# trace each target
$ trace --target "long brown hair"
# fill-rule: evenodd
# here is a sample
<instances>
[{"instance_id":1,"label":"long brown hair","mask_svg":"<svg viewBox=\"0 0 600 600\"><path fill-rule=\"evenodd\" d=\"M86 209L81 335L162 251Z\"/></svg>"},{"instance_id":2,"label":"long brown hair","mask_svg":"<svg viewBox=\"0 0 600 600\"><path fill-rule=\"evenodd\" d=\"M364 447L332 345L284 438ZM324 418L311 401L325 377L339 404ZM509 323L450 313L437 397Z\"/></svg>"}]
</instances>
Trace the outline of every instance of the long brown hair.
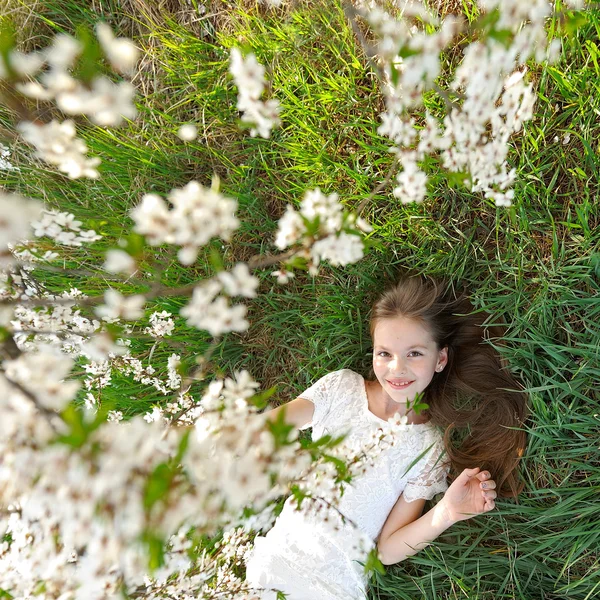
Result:
<instances>
[{"instance_id":1,"label":"long brown hair","mask_svg":"<svg viewBox=\"0 0 600 600\"><path fill-rule=\"evenodd\" d=\"M439 349L448 348L447 366L440 372L435 373L431 382L424 391L423 401L430 407L422 414L429 416L431 423L443 429L447 460L450 464L450 476L453 481L465 468L479 467L490 472L497 485L497 496L516 497L522 490L525 484L519 479L518 466L526 445L526 432L519 429L528 415L527 396L498 353L486 340L490 333L492 338L502 338L505 329L498 326L483 328L486 314L474 312L466 290L456 291L446 282L420 276L410 276L402 279L395 285L385 291L373 305L370 318L370 334L373 341L376 322L386 318L403 317L416 320L429 329Z\"/></svg>"}]
</instances>

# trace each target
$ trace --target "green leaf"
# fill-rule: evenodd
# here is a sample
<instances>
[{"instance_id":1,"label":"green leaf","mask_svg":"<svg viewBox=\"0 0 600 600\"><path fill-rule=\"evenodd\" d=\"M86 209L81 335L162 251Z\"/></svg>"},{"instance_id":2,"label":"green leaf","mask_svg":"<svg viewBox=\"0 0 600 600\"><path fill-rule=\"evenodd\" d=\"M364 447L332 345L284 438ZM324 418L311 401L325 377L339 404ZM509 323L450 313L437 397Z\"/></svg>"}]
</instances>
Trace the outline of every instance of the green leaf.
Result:
<instances>
[{"instance_id":1,"label":"green leaf","mask_svg":"<svg viewBox=\"0 0 600 600\"><path fill-rule=\"evenodd\" d=\"M11 51L15 48L16 43L15 28L13 23L7 16L3 15L0 24L0 53L5 59Z\"/></svg>"},{"instance_id":2,"label":"green leaf","mask_svg":"<svg viewBox=\"0 0 600 600\"><path fill-rule=\"evenodd\" d=\"M378 557L378 550L376 546L375 548L371 549L369 553L365 562L357 561L363 565L365 574L367 575L374 571L376 571L382 574L385 574L385 569L383 564Z\"/></svg>"},{"instance_id":3,"label":"green leaf","mask_svg":"<svg viewBox=\"0 0 600 600\"><path fill-rule=\"evenodd\" d=\"M401 47L398 53L398 57L399 56L402 58L407 58L413 56L418 55L421 53L420 51L411 49L410 47L405 45ZM393 84L396 86L397 82Z\"/></svg>"},{"instance_id":4,"label":"green leaf","mask_svg":"<svg viewBox=\"0 0 600 600\"><path fill-rule=\"evenodd\" d=\"M274 386L266 390L258 393L252 396L249 401L260 410L266 407L268 403L268 399L276 392L277 386Z\"/></svg>"},{"instance_id":5,"label":"green leaf","mask_svg":"<svg viewBox=\"0 0 600 600\"><path fill-rule=\"evenodd\" d=\"M191 429L188 429L183 435L180 441L177 453L173 460L174 464L177 465L180 463L184 456L189 444L189 440L191 433Z\"/></svg>"},{"instance_id":6,"label":"green leaf","mask_svg":"<svg viewBox=\"0 0 600 600\"><path fill-rule=\"evenodd\" d=\"M165 463L160 463L148 478L144 492L143 504L145 509L149 511L155 503L167 495L171 483L173 478L173 470Z\"/></svg>"},{"instance_id":7,"label":"green leaf","mask_svg":"<svg viewBox=\"0 0 600 600\"><path fill-rule=\"evenodd\" d=\"M299 488L297 484L293 484L290 490L292 494L296 500L298 505L298 508L301 508L302 501L306 498L310 496L309 495Z\"/></svg>"},{"instance_id":8,"label":"green leaf","mask_svg":"<svg viewBox=\"0 0 600 600\"><path fill-rule=\"evenodd\" d=\"M81 43L84 48L74 71L75 77L84 83L90 85L93 79L101 73L100 60L102 56L100 45L90 30L86 25L82 24L76 28L76 37Z\"/></svg>"},{"instance_id":9,"label":"green leaf","mask_svg":"<svg viewBox=\"0 0 600 600\"><path fill-rule=\"evenodd\" d=\"M488 33L489 37L498 41L506 47L504 48L509 48L514 38L514 35L512 31L508 29L498 29L492 28Z\"/></svg>"},{"instance_id":10,"label":"green leaf","mask_svg":"<svg viewBox=\"0 0 600 600\"><path fill-rule=\"evenodd\" d=\"M579 29L588 23L588 16L585 12L581 11L582 12L573 11L565 14L561 24L564 31L569 37L573 37Z\"/></svg>"},{"instance_id":11,"label":"green leaf","mask_svg":"<svg viewBox=\"0 0 600 600\"><path fill-rule=\"evenodd\" d=\"M73 404L69 404L60 415L63 420L69 427L69 432L56 438L56 443L62 443L77 448L82 447L86 442L91 432L98 428L101 424L105 422L108 412L114 408L114 403L107 401L102 403L102 407L98 411L93 421L89 422L86 421L82 410Z\"/></svg>"},{"instance_id":12,"label":"green leaf","mask_svg":"<svg viewBox=\"0 0 600 600\"><path fill-rule=\"evenodd\" d=\"M473 24L473 30L484 31L492 27L498 22L500 15L498 9L491 10L493 11L485 13L478 18L476 20Z\"/></svg>"},{"instance_id":13,"label":"green leaf","mask_svg":"<svg viewBox=\"0 0 600 600\"><path fill-rule=\"evenodd\" d=\"M212 267L215 272L220 272L225 270L225 268L221 252L213 245L210 248L209 255L208 259Z\"/></svg>"},{"instance_id":14,"label":"green leaf","mask_svg":"<svg viewBox=\"0 0 600 600\"><path fill-rule=\"evenodd\" d=\"M465 180L470 181L471 177L470 173L466 172L446 172L445 175L448 185L452 188L461 188L465 187Z\"/></svg>"},{"instance_id":15,"label":"green leaf","mask_svg":"<svg viewBox=\"0 0 600 600\"><path fill-rule=\"evenodd\" d=\"M285 262L286 267L289 267L295 269L304 270L308 270L308 262L306 258L301 256L295 256Z\"/></svg>"},{"instance_id":16,"label":"green leaf","mask_svg":"<svg viewBox=\"0 0 600 600\"><path fill-rule=\"evenodd\" d=\"M303 215L304 214L299 213L302 220L307 230L307 234L311 236L315 236L319 231L321 220L320 215L318 215L313 219L309 219Z\"/></svg>"},{"instance_id":17,"label":"green leaf","mask_svg":"<svg viewBox=\"0 0 600 600\"><path fill-rule=\"evenodd\" d=\"M339 476L342 480L346 480L348 476L348 467L345 462L337 457L331 455L325 454L323 457L325 462L332 462L336 466L337 472Z\"/></svg>"},{"instance_id":18,"label":"green leaf","mask_svg":"<svg viewBox=\"0 0 600 600\"><path fill-rule=\"evenodd\" d=\"M131 232L125 239L126 243L124 250L133 257L141 257L143 253L146 244L144 236L135 232Z\"/></svg>"},{"instance_id":19,"label":"green leaf","mask_svg":"<svg viewBox=\"0 0 600 600\"><path fill-rule=\"evenodd\" d=\"M378 250L384 251L387 249L385 245L379 240L372 238L367 238L363 240L364 244L365 250L366 251L372 248L374 248Z\"/></svg>"},{"instance_id":20,"label":"green leaf","mask_svg":"<svg viewBox=\"0 0 600 600\"><path fill-rule=\"evenodd\" d=\"M146 530L142 535L142 541L147 547L149 562L148 561L149 568L152 572L164 565L164 542L162 538L153 532Z\"/></svg>"},{"instance_id":21,"label":"green leaf","mask_svg":"<svg viewBox=\"0 0 600 600\"><path fill-rule=\"evenodd\" d=\"M273 436L276 450L277 449L288 444L289 433L294 429L294 425L288 424L285 420L285 410L281 410L277 415L275 420L267 420L266 424Z\"/></svg>"}]
</instances>

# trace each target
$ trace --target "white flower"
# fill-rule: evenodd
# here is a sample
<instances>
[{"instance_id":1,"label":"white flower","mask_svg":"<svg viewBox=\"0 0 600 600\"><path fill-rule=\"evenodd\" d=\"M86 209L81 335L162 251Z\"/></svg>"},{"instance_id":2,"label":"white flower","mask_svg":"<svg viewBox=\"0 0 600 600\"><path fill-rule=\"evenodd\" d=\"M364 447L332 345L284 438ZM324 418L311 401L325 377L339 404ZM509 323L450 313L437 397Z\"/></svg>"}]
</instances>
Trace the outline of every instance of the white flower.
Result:
<instances>
[{"instance_id":1,"label":"white flower","mask_svg":"<svg viewBox=\"0 0 600 600\"><path fill-rule=\"evenodd\" d=\"M77 39L65 34L58 34L54 36L51 46L45 49L44 53L47 62L57 70L65 70L73 66L74 61L83 50L83 46Z\"/></svg>"},{"instance_id":2,"label":"white flower","mask_svg":"<svg viewBox=\"0 0 600 600\"><path fill-rule=\"evenodd\" d=\"M148 413L145 414L143 418L146 422L151 423L155 421L157 421L161 418L163 413L160 407L155 406L152 408L152 412Z\"/></svg>"},{"instance_id":3,"label":"white flower","mask_svg":"<svg viewBox=\"0 0 600 600\"><path fill-rule=\"evenodd\" d=\"M72 246L80 246L84 243L95 241L102 237L93 230L82 231L80 227L81 222L76 220L73 214L64 212L50 211L46 210L39 221L33 221L34 234L38 237L46 236L52 238L60 244Z\"/></svg>"},{"instance_id":4,"label":"white flower","mask_svg":"<svg viewBox=\"0 0 600 600\"><path fill-rule=\"evenodd\" d=\"M122 421L123 419L123 413L120 411L111 410L108 412L107 419L108 421L117 422Z\"/></svg>"},{"instance_id":5,"label":"white flower","mask_svg":"<svg viewBox=\"0 0 600 600\"><path fill-rule=\"evenodd\" d=\"M233 76L241 94L255 100L259 99L264 89L264 80L265 68L256 60L256 56L251 52L244 58L237 47L232 47L230 55L230 64L229 71Z\"/></svg>"},{"instance_id":6,"label":"white flower","mask_svg":"<svg viewBox=\"0 0 600 600\"><path fill-rule=\"evenodd\" d=\"M256 297L256 290L259 285L259 279L251 275L247 265L244 263L239 263L229 272L221 272L217 274L225 289L226 293L230 296L234 296L241 295L249 298Z\"/></svg>"},{"instance_id":7,"label":"white flower","mask_svg":"<svg viewBox=\"0 0 600 600\"><path fill-rule=\"evenodd\" d=\"M172 314L166 311L154 312L150 317L151 327L147 327L144 332L155 337L164 337L172 334L175 324L171 318Z\"/></svg>"},{"instance_id":8,"label":"white flower","mask_svg":"<svg viewBox=\"0 0 600 600\"><path fill-rule=\"evenodd\" d=\"M278 270L271 273L272 276L277 276L277 283L282 284L286 284L291 279L295 277L294 272L282 270Z\"/></svg>"},{"instance_id":9,"label":"white flower","mask_svg":"<svg viewBox=\"0 0 600 600\"><path fill-rule=\"evenodd\" d=\"M312 255L317 265L321 259L329 260L332 265L345 265L356 262L362 258L364 254L364 245L362 240L359 236L342 232L339 236L331 235L314 243L312 249Z\"/></svg>"},{"instance_id":10,"label":"white flower","mask_svg":"<svg viewBox=\"0 0 600 600\"><path fill-rule=\"evenodd\" d=\"M73 365L73 360L49 345L41 345L36 352L27 352L22 354L16 359L4 361L3 366L5 370L7 379L18 383L36 397L37 402L52 410L61 411L73 399L81 384L76 381L64 381L70 373Z\"/></svg>"},{"instance_id":11,"label":"white flower","mask_svg":"<svg viewBox=\"0 0 600 600\"><path fill-rule=\"evenodd\" d=\"M105 304L96 307L95 311L98 316L106 320L112 320L121 318L127 320L134 320L142 317L144 312L143 308L146 301L144 295L137 295L126 297L116 290L112 289L107 289L104 294Z\"/></svg>"},{"instance_id":12,"label":"white flower","mask_svg":"<svg viewBox=\"0 0 600 600\"><path fill-rule=\"evenodd\" d=\"M140 52L133 42L126 38L115 38L110 26L103 22L99 22L96 26L96 33L103 49L112 66L121 73L132 74L139 58Z\"/></svg>"},{"instance_id":13,"label":"white flower","mask_svg":"<svg viewBox=\"0 0 600 600\"><path fill-rule=\"evenodd\" d=\"M178 137L184 141L192 141L196 139L198 134L197 127L192 124L184 124L179 128L177 133Z\"/></svg>"},{"instance_id":14,"label":"white flower","mask_svg":"<svg viewBox=\"0 0 600 600\"><path fill-rule=\"evenodd\" d=\"M90 90L78 83L76 88L59 92L56 96L57 106L64 112L71 114L86 114L96 125L116 127L120 125L124 118L133 119L138 113L133 101L135 90L132 84L126 81L115 83L105 76L101 76L93 79Z\"/></svg>"},{"instance_id":15,"label":"white flower","mask_svg":"<svg viewBox=\"0 0 600 600\"><path fill-rule=\"evenodd\" d=\"M150 245L157 245L164 242L170 230L170 218L169 211L165 202L161 197L155 194L145 194L142 198L141 204L134 208L131 212L131 217L135 222L134 231L146 236Z\"/></svg>"},{"instance_id":16,"label":"white flower","mask_svg":"<svg viewBox=\"0 0 600 600\"><path fill-rule=\"evenodd\" d=\"M131 274L136 271L136 262L128 253L117 249L111 249L106 252L106 259L104 265L105 270L112 273L119 273L121 272Z\"/></svg>"},{"instance_id":17,"label":"white flower","mask_svg":"<svg viewBox=\"0 0 600 600\"><path fill-rule=\"evenodd\" d=\"M225 379L222 394L225 401L234 404L240 399L244 400L254 395L256 389L261 386L255 381L247 370L243 370L241 371L235 371L233 379L229 377Z\"/></svg>"},{"instance_id":18,"label":"white flower","mask_svg":"<svg viewBox=\"0 0 600 600\"><path fill-rule=\"evenodd\" d=\"M180 310L180 314L187 318L187 324L208 331L214 336L233 331L245 331L250 324L243 318L247 310L245 305L238 305L230 306L225 298L219 297L214 300L210 299L210 286L216 282L212 281L195 288L190 302Z\"/></svg>"},{"instance_id":19,"label":"white flower","mask_svg":"<svg viewBox=\"0 0 600 600\"><path fill-rule=\"evenodd\" d=\"M69 178L73 179L81 177L96 178L100 175L95 168L101 163L99 158L86 158L87 146L82 140L75 137L75 129L73 121L69 120L60 123L54 120L46 124L39 124L23 121L18 124L17 128L25 140L36 148L36 156L44 161L57 166L60 171L66 173Z\"/></svg>"},{"instance_id":20,"label":"white flower","mask_svg":"<svg viewBox=\"0 0 600 600\"><path fill-rule=\"evenodd\" d=\"M141 205L132 210L131 215L136 224L134 230L147 236L152 245L167 243L182 245L177 257L183 264L190 264L196 259L198 248L206 244L213 236L219 236L228 242L232 233L240 224L234 213L237 207L237 201L222 195L211 188L205 188L195 181L190 181L185 187L172 189L168 197L174 209L169 210L163 199L154 194L147 194L143 197Z\"/></svg>"},{"instance_id":21,"label":"white flower","mask_svg":"<svg viewBox=\"0 0 600 600\"><path fill-rule=\"evenodd\" d=\"M242 121L256 125L250 131L252 138L258 134L265 138L269 138L271 130L274 126L278 126L281 122L279 118L280 108L279 102L275 99L271 99L264 103L259 100L264 88L264 67L258 63L254 54L250 53L244 59L238 48L232 46L230 58L230 71L233 76L239 91L237 108L243 112Z\"/></svg>"},{"instance_id":22,"label":"white flower","mask_svg":"<svg viewBox=\"0 0 600 600\"><path fill-rule=\"evenodd\" d=\"M299 240L306 231L304 224L299 214L289 205L287 205L285 214L279 219L276 238L274 243L281 251Z\"/></svg>"},{"instance_id":23,"label":"white flower","mask_svg":"<svg viewBox=\"0 0 600 600\"><path fill-rule=\"evenodd\" d=\"M403 204L414 202L420 203L424 200L426 193L426 189L427 177L425 173L418 168L416 163L411 161L403 161L404 170L398 174L396 178L399 185L393 190L393 194L401 200Z\"/></svg>"},{"instance_id":24,"label":"white flower","mask_svg":"<svg viewBox=\"0 0 600 600\"><path fill-rule=\"evenodd\" d=\"M340 230L342 223L342 218L343 208L339 201L339 197L337 193L333 193L327 196L318 188L306 191L300 207L300 213L310 220L320 216L320 230L324 233L334 233Z\"/></svg>"},{"instance_id":25,"label":"white flower","mask_svg":"<svg viewBox=\"0 0 600 600\"><path fill-rule=\"evenodd\" d=\"M0 190L0 252L3 252L6 246L26 238L31 232L31 222L41 217L44 207L42 203L38 201L23 197L17 194L6 193Z\"/></svg>"}]
</instances>

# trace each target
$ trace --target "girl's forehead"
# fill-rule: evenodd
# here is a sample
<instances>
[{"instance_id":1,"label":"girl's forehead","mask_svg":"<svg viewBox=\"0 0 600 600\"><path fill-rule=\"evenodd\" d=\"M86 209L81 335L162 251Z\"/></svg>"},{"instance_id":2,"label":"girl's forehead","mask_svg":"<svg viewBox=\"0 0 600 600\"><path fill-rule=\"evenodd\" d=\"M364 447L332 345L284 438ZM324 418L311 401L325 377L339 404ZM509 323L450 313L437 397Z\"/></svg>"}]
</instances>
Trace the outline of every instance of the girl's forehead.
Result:
<instances>
[{"instance_id":1,"label":"girl's forehead","mask_svg":"<svg viewBox=\"0 0 600 600\"><path fill-rule=\"evenodd\" d=\"M386 346L409 345L419 344L430 345L434 343L431 333L425 325L419 321L402 317L398 317L391 319L384 319L376 323L374 331L374 344Z\"/></svg>"}]
</instances>

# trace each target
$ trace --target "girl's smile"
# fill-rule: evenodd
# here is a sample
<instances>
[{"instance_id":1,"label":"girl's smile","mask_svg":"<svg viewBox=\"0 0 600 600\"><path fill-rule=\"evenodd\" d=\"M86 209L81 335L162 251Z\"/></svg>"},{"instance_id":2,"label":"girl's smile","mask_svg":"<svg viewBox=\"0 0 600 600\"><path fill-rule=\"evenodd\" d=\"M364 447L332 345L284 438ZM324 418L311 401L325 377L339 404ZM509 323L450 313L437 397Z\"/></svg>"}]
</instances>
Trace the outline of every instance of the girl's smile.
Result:
<instances>
[{"instance_id":1,"label":"girl's smile","mask_svg":"<svg viewBox=\"0 0 600 600\"><path fill-rule=\"evenodd\" d=\"M386 380L388 384L390 384L391 387L395 389L402 389L406 388L414 382L415 381L409 381L401 382L403 381L394 382L390 380Z\"/></svg>"}]
</instances>

